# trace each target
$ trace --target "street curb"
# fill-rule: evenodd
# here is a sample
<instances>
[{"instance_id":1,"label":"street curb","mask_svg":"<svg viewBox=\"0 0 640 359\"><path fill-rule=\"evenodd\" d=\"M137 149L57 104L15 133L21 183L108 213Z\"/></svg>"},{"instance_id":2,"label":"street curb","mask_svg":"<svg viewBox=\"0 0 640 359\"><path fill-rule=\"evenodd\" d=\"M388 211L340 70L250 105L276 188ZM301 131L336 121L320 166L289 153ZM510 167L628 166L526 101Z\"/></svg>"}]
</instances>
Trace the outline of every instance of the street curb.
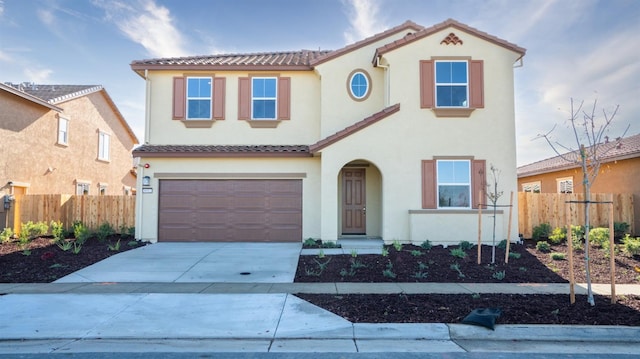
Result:
<instances>
[{"instance_id":1,"label":"street curb","mask_svg":"<svg viewBox=\"0 0 640 359\"><path fill-rule=\"evenodd\" d=\"M446 324L449 327L451 340L490 340L495 341L499 340L516 341L576 341L640 343L640 327L610 326L563 325L496 325L494 330L482 327L462 324Z\"/></svg>"}]
</instances>

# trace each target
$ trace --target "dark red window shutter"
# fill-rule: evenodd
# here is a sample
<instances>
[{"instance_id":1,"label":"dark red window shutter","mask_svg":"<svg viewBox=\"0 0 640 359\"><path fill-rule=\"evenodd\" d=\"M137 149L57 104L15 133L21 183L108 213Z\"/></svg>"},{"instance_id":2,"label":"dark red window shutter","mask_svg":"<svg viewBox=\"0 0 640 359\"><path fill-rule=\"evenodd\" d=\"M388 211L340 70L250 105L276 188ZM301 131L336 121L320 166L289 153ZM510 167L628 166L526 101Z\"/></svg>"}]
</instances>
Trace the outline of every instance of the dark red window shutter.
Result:
<instances>
[{"instance_id":1,"label":"dark red window shutter","mask_svg":"<svg viewBox=\"0 0 640 359\"><path fill-rule=\"evenodd\" d=\"M238 87L238 120L251 120L251 79L248 77L243 77L238 79L239 80Z\"/></svg>"},{"instance_id":2,"label":"dark red window shutter","mask_svg":"<svg viewBox=\"0 0 640 359\"><path fill-rule=\"evenodd\" d=\"M422 160L422 209L433 209L437 208L437 204L436 200L437 196L436 179L436 160Z\"/></svg>"},{"instance_id":3,"label":"dark red window shutter","mask_svg":"<svg viewBox=\"0 0 640 359\"><path fill-rule=\"evenodd\" d=\"M186 87L185 85L186 81L184 77L173 77L173 120L181 120L185 119L186 103Z\"/></svg>"},{"instance_id":4,"label":"dark red window shutter","mask_svg":"<svg viewBox=\"0 0 640 359\"><path fill-rule=\"evenodd\" d=\"M290 88L291 78L289 77L279 77L278 80L277 109L278 113L277 116L279 120L290 120L290 107L291 99L290 101L291 92Z\"/></svg>"},{"instance_id":5,"label":"dark red window shutter","mask_svg":"<svg viewBox=\"0 0 640 359\"><path fill-rule=\"evenodd\" d=\"M215 77L213 80L213 96L212 100L213 110L213 118L217 120L224 120L225 116L225 100L226 82L226 78L222 77Z\"/></svg>"},{"instance_id":6,"label":"dark red window shutter","mask_svg":"<svg viewBox=\"0 0 640 359\"><path fill-rule=\"evenodd\" d=\"M434 64L432 60L420 60L420 69L419 73L420 79L420 104L421 108L431 108L435 107L434 90L435 83L434 74Z\"/></svg>"},{"instance_id":7,"label":"dark red window shutter","mask_svg":"<svg viewBox=\"0 0 640 359\"><path fill-rule=\"evenodd\" d=\"M470 96L469 107L472 108L484 108L484 95L483 66L483 60L469 60L469 98Z\"/></svg>"},{"instance_id":8,"label":"dark red window shutter","mask_svg":"<svg viewBox=\"0 0 640 359\"><path fill-rule=\"evenodd\" d=\"M471 168L472 172L471 176L472 184L472 208L478 208L480 198L479 197L479 193L482 192L481 197L481 204L487 204L486 191L487 190L486 183L486 160L473 160Z\"/></svg>"}]
</instances>

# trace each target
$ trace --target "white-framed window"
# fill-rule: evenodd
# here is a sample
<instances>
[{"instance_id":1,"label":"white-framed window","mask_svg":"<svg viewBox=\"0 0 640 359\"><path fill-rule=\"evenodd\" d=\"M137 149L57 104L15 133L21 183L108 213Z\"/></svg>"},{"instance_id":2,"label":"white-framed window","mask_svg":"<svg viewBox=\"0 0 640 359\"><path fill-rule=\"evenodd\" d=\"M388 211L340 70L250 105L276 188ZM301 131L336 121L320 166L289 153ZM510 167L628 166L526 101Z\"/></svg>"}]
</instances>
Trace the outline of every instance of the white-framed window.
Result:
<instances>
[{"instance_id":1,"label":"white-framed window","mask_svg":"<svg viewBox=\"0 0 640 359\"><path fill-rule=\"evenodd\" d=\"M187 77L187 84L186 98L187 106L187 119L196 120L206 120L211 119L212 109L212 95L213 89L212 84L213 82L211 77Z\"/></svg>"},{"instance_id":2,"label":"white-framed window","mask_svg":"<svg viewBox=\"0 0 640 359\"><path fill-rule=\"evenodd\" d=\"M522 184L522 191L524 192L537 193L541 193L541 181L538 181L534 182L526 183Z\"/></svg>"},{"instance_id":3,"label":"white-framed window","mask_svg":"<svg viewBox=\"0 0 640 359\"><path fill-rule=\"evenodd\" d=\"M571 177L566 177L564 178L560 178L556 179L557 185L557 192L560 193L573 193L573 178Z\"/></svg>"},{"instance_id":4,"label":"white-framed window","mask_svg":"<svg viewBox=\"0 0 640 359\"><path fill-rule=\"evenodd\" d=\"M468 61L464 60L449 60L445 61L435 61L435 91L436 107L453 108L467 108L469 95L468 90L469 85L468 66Z\"/></svg>"},{"instance_id":5,"label":"white-framed window","mask_svg":"<svg viewBox=\"0 0 640 359\"><path fill-rule=\"evenodd\" d=\"M129 186L123 186L123 195L127 196L130 195L131 195L131 187Z\"/></svg>"},{"instance_id":6,"label":"white-framed window","mask_svg":"<svg viewBox=\"0 0 640 359\"><path fill-rule=\"evenodd\" d=\"M277 119L277 77L253 77L251 82L252 90L251 88L252 98L251 104L252 110L252 119L258 119L273 120Z\"/></svg>"},{"instance_id":7,"label":"white-framed window","mask_svg":"<svg viewBox=\"0 0 640 359\"><path fill-rule=\"evenodd\" d=\"M57 143L61 145L68 145L68 137L69 121L67 118L59 117L58 120L58 134Z\"/></svg>"},{"instance_id":8,"label":"white-framed window","mask_svg":"<svg viewBox=\"0 0 640 359\"><path fill-rule=\"evenodd\" d=\"M471 208L471 166L469 160L437 160L437 165L436 169L437 173L438 204L438 208Z\"/></svg>"},{"instance_id":9,"label":"white-framed window","mask_svg":"<svg viewBox=\"0 0 640 359\"><path fill-rule=\"evenodd\" d=\"M363 101L369 96L370 92L371 85L369 76L366 71L361 69L357 69L352 72L349 76L347 85L350 97L356 101Z\"/></svg>"},{"instance_id":10,"label":"white-framed window","mask_svg":"<svg viewBox=\"0 0 640 359\"><path fill-rule=\"evenodd\" d=\"M98 150L98 158L99 160L108 161L110 160L110 135L104 132L100 131L99 133Z\"/></svg>"},{"instance_id":11,"label":"white-framed window","mask_svg":"<svg viewBox=\"0 0 640 359\"><path fill-rule=\"evenodd\" d=\"M89 195L90 193L90 183L88 182L77 181L76 184L76 194L79 195Z\"/></svg>"},{"instance_id":12,"label":"white-framed window","mask_svg":"<svg viewBox=\"0 0 640 359\"><path fill-rule=\"evenodd\" d=\"M99 191L99 195L105 195L107 194L107 190L108 184L104 183L99 183L98 186Z\"/></svg>"}]
</instances>

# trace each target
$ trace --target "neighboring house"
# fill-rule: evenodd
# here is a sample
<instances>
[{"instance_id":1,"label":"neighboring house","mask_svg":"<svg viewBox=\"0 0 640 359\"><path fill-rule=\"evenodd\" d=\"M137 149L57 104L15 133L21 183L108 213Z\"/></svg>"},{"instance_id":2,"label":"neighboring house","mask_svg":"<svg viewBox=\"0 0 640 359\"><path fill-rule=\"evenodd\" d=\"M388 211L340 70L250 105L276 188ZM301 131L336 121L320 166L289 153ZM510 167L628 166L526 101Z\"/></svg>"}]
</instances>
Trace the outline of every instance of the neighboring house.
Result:
<instances>
[{"instance_id":1,"label":"neighboring house","mask_svg":"<svg viewBox=\"0 0 640 359\"><path fill-rule=\"evenodd\" d=\"M0 155L2 162L0 169L0 199L7 195L34 194L49 194L130 195L134 193L136 182L131 152L138 140L104 88L100 86L13 84L0 84ZM4 228L5 208L0 206L0 227Z\"/></svg>"},{"instance_id":2,"label":"neighboring house","mask_svg":"<svg viewBox=\"0 0 640 359\"><path fill-rule=\"evenodd\" d=\"M601 160L601 168L591 188L591 193L626 193L633 194L634 210L634 222L637 226L640 220L640 134L624 138L619 141L607 138L605 143L600 144L598 148ZM547 159L522 166L517 169L519 191L541 193L583 193L583 174L581 165L567 161L560 156ZM563 157L573 160L578 158L578 152L563 153Z\"/></svg>"},{"instance_id":3,"label":"neighboring house","mask_svg":"<svg viewBox=\"0 0 640 359\"><path fill-rule=\"evenodd\" d=\"M141 164L138 181L136 238L153 241L300 241L307 238L335 241L340 238L381 238L385 241L452 243L478 240L478 194L486 188L487 174L491 164L502 171L498 188L506 193L500 204L509 204L509 191L517 191L514 106L514 64L519 64L525 49L458 22L451 19L428 28L408 22L335 51L300 51L152 59L131 62L132 69L147 81L146 143L133 151ZM507 238L507 212L501 208L497 216L497 239ZM484 241L491 241L490 214L485 215ZM511 240L517 239L517 209L514 213Z\"/></svg>"}]
</instances>

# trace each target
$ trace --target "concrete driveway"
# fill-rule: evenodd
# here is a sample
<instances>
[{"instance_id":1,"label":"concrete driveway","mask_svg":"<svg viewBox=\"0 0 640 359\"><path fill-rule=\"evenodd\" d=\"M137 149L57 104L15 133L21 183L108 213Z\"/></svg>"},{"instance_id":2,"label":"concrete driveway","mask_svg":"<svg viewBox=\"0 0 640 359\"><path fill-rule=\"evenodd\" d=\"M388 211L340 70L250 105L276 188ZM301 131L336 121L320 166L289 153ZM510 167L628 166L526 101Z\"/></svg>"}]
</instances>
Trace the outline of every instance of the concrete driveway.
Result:
<instances>
[{"instance_id":1,"label":"concrete driveway","mask_svg":"<svg viewBox=\"0 0 640 359\"><path fill-rule=\"evenodd\" d=\"M55 283L84 282L189 282L276 283L288 283L293 282L302 245L298 243L198 243L156 243L121 253L59 279Z\"/></svg>"}]
</instances>

